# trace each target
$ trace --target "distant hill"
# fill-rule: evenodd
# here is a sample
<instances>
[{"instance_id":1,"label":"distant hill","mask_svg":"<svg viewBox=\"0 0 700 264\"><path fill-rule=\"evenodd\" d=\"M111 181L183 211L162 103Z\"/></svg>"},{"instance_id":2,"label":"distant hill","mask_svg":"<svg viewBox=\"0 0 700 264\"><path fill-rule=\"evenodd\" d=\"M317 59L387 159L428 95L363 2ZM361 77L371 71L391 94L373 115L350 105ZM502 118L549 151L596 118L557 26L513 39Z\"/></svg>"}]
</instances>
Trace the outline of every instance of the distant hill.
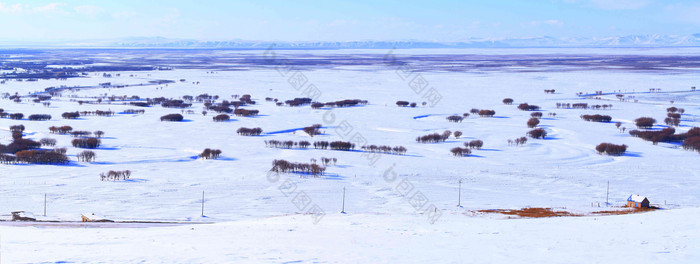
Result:
<instances>
[{"instance_id":1,"label":"distant hill","mask_svg":"<svg viewBox=\"0 0 700 264\"><path fill-rule=\"evenodd\" d=\"M214 41L183 39L174 39L159 37L137 37L120 39L104 40L65 41L45 42L0 42L0 46L11 47L100 47L123 48L207 48L230 49L265 49L273 45L278 49L386 49L397 48L401 49L416 48L483 48L572 47L700 47L700 33L689 35L634 35L607 37L573 38L539 37L494 39L472 38L465 41L453 42L403 41L352 41L338 42L320 41L316 42L300 41L296 42L288 41L273 42L269 41L232 40L220 41Z\"/></svg>"}]
</instances>

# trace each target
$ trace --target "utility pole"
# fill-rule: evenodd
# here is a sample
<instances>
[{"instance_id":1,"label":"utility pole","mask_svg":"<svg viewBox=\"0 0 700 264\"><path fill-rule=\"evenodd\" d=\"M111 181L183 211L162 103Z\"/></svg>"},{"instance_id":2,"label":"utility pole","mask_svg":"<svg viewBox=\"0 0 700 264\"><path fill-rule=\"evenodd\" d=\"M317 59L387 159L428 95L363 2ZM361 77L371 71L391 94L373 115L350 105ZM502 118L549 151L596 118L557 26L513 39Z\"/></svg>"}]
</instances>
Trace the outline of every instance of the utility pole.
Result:
<instances>
[{"instance_id":1,"label":"utility pole","mask_svg":"<svg viewBox=\"0 0 700 264\"><path fill-rule=\"evenodd\" d=\"M342 205L341 213L345 214L346 212L344 211L345 199L346 188L344 186L343 190L343 194Z\"/></svg>"},{"instance_id":2,"label":"utility pole","mask_svg":"<svg viewBox=\"0 0 700 264\"><path fill-rule=\"evenodd\" d=\"M201 216L204 217L204 201L205 197L204 194L204 190L202 193L201 209Z\"/></svg>"},{"instance_id":3,"label":"utility pole","mask_svg":"<svg viewBox=\"0 0 700 264\"><path fill-rule=\"evenodd\" d=\"M456 206L461 207L461 187L462 179L461 179L457 182L459 183L458 192L458 205Z\"/></svg>"}]
</instances>

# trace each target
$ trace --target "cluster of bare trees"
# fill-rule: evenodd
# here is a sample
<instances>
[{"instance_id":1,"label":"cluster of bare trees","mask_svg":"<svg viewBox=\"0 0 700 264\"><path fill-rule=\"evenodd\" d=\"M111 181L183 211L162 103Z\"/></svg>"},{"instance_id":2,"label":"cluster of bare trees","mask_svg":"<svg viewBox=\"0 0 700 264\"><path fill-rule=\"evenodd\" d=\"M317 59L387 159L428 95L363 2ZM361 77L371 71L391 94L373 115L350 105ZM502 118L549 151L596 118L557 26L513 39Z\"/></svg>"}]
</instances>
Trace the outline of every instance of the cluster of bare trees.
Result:
<instances>
[{"instance_id":1,"label":"cluster of bare trees","mask_svg":"<svg viewBox=\"0 0 700 264\"><path fill-rule=\"evenodd\" d=\"M556 107L558 108L569 109L588 109L588 104L586 103L573 103L575 104L567 103L556 103Z\"/></svg>"},{"instance_id":2,"label":"cluster of bare trees","mask_svg":"<svg viewBox=\"0 0 700 264\"><path fill-rule=\"evenodd\" d=\"M105 176L105 173L100 173L100 177L101 181L110 181L125 180L130 178L131 172L130 170L120 171L116 171L110 170L110 172L109 170Z\"/></svg>"},{"instance_id":3,"label":"cluster of bare trees","mask_svg":"<svg viewBox=\"0 0 700 264\"><path fill-rule=\"evenodd\" d=\"M527 125L529 128L533 128L537 126L540 122L538 118L531 118L527 121Z\"/></svg>"},{"instance_id":4,"label":"cluster of bare trees","mask_svg":"<svg viewBox=\"0 0 700 264\"><path fill-rule=\"evenodd\" d=\"M544 139L547 135L547 133L544 129L540 128L536 128L536 129L531 130L526 134L529 136L536 139L540 138Z\"/></svg>"},{"instance_id":5,"label":"cluster of bare trees","mask_svg":"<svg viewBox=\"0 0 700 264\"><path fill-rule=\"evenodd\" d=\"M105 111L99 110L95 110L97 111L81 111L79 112L80 116L96 115L97 116L112 116L116 113L115 112L110 110Z\"/></svg>"},{"instance_id":6,"label":"cluster of bare trees","mask_svg":"<svg viewBox=\"0 0 700 264\"><path fill-rule=\"evenodd\" d=\"M15 162L23 163L46 164L66 164L70 161L65 154L59 151L51 150L23 150L15 153ZM7 162L11 164L11 161ZM9 159L9 157L4 158Z\"/></svg>"},{"instance_id":7,"label":"cluster of bare trees","mask_svg":"<svg viewBox=\"0 0 700 264\"><path fill-rule=\"evenodd\" d=\"M214 116L213 119L214 122L222 122L230 120L230 116L226 114L221 114Z\"/></svg>"},{"instance_id":8,"label":"cluster of bare trees","mask_svg":"<svg viewBox=\"0 0 700 264\"><path fill-rule=\"evenodd\" d=\"M407 101L397 101L396 104L397 106L402 107L406 107L410 105L413 107L417 106L417 104L415 103L410 103Z\"/></svg>"},{"instance_id":9,"label":"cluster of bare trees","mask_svg":"<svg viewBox=\"0 0 700 264\"><path fill-rule=\"evenodd\" d=\"M0 118L5 118L7 117L13 120L21 120L24 116L24 114L20 113L15 113L1 112L0 110Z\"/></svg>"},{"instance_id":10,"label":"cluster of bare trees","mask_svg":"<svg viewBox=\"0 0 700 264\"><path fill-rule=\"evenodd\" d=\"M125 114L144 114L145 112L145 110L141 109L127 109L122 112Z\"/></svg>"},{"instance_id":11,"label":"cluster of bare trees","mask_svg":"<svg viewBox=\"0 0 700 264\"><path fill-rule=\"evenodd\" d=\"M306 141L301 141L297 142L293 141L287 141L271 140L267 141L266 139L265 143L267 147L278 148L284 148L289 149L294 147L298 147L304 149L308 148L311 144L310 142Z\"/></svg>"},{"instance_id":12,"label":"cluster of bare trees","mask_svg":"<svg viewBox=\"0 0 700 264\"><path fill-rule=\"evenodd\" d=\"M174 113L176 114L171 114L165 115L160 117L160 122L164 121L179 122L183 120L185 118L180 114L178 114Z\"/></svg>"},{"instance_id":13,"label":"cluster of bare trees","mask_svg":"<svg viewBox=\"0 0 700 264\"><path fill-rule=\"evenodd\" d=\"M612 117L608 115L604 115L596 114L594 115L583 115L579 116L584 120L586 121L601 122L610 122L612 119Z\"/></svg>"},{"instance_id":14,"label":"cluster of bare trees","mask_svg":"<svg viewBox=\"0 0 700 264\"><path fill-rule=\"evenodd\" d=\"M87 137L93 134L89 131L81 131L77 130L69 133L72 137Z\"/></svg>"},{"instance_id":15,"label":"cluster of bare trees","mask_svg":"<svg viewBox=\"0 0 700 264\"><path fill-rule=\"evenodd\" d=\"M65 112L60 116L65 119L76 119L80 117L80 113L77 111L75 112Z\"/></svg>"},{"instance_id":16,"label":"cluster of bare trees","mask_svg":"<svg viewBox=\"0 0 700 264\"><path fill-rule=\"evenodd\" d=\"M97 148L101 145L101 140L97 138L91 137L89 138L85 138L73 139L71 142L74 147L83 148L88 148L92 149Z\"/></svg>"},{"instance_id":17,"label":"cluster of bare trees","mask_svg":"<svg viewBox=\"0 0 700 264\"><path fill-rule=\"evenodd\" d=\"M515 101L511 98L506 98L502 100L503 103L507 105L510 105Z\"/></svg>"},{"instance_id":18,"label":"cluster of bare trees","mask_svg":"<svg viewBox=\"0 0 700 264\"><path fill-rule=\"evenodd\" d=\"M237 130L237 134L244 136L256 136L260 135L263 131L260 127L252 128L251 128L242 127Z\"/></svg>"},{"instance_id":19,"label":"cluster of bare trees","mask_svg":"<svg viewBox=\"0 0 700 264\"><path fill-rule=\"evenodd\" d=\"M553 94L555 93L555 89L551 89L551 90L546 89L544 90L545 94Z\"/></svg>"},{"instance_id":20,"label":"cluster of bare trees","mask_svg":"<svg viewBox=\"0 0 700 264\"><path fill-rule=\"evenodd\" d=\"M306 133L310 136L312 137L316 135L320 135L322 133L319 129L323 126L319 124L315 124L313 125L308 127L304 127L303 130Z\"/></svg>"},{"instance_id":21,"label":"cluster of bare trees","mask_svg":"<svg viewBox=\"0 0 700 264\"><path fill-rule=\"evenodd\" d=\"M669 126L674 126L678 127L679 126L681 121L680 118L679 118L668 117L664 119L665 124Z\"/></svg>"},{"instance_id":22,"label":"cluster of bare trees","mask_svg":"<svg viewBox=\"0 0 700 264\"><path fill-rule=\"evenodd\" d=\"M324 103L316 102L312 104L312 108L317 109L325 106L326 107L350 107L355 106L359 104L364 105L368 104L368 100L354 99L343 99L345 100L341 100L332 102L328 102ZM324 105L319 105L319 104L323 104Z\"/></svg>"},{"instance_id":23,"label":"cluster of bare trees","mask_svg":"<svg viewBox=\"0 0 700 264\"><path fill-rule=\"evenodd\" d=\"M335 158L331 158L321 157L321 160L324 165L327 166L332 162L334 166L337 162L337 159ZM313 159L310 161L313 163L315 163L315 160Z\"/></svg>"},{"instance_id":24,"label":"cluster of bare trees","mask_svg":"<svg viewBox=\"0 0 700 264\"><path fill-rule=\"evenodd\" d=\"M4 145L0 144L0 153L7 153L14 154L20 151L41 148L41 143L28 139L22 138L22 133L13 133L13 142L8 145Z\"/></svg>"},{"instance_id":25,"label":"cluster of bare trees","mask_svg":"<svg viewBox=\"0 0 700 264\"><path fill-rule=\"evenodd\" d=\"M60 126L62 127L51 126L50 128L49 126L50 133L55 134L67 134L71 132L73 128L70 126Z\"/></svg>"},{"instance_id":26,"label":"cluster of bare trees","mask_svg":"<svg viewBox=\"0 0 700 264\"><path fill-rule=\"evenodd\" d=\"M193 105L190 103L185 103L183 100L173 99L155 98L158 99L165 99L163 100L157 100L161 102L161 106L163 107L170 108L187 108Z\"/></svg>"},{"instance_id":27,"label":"cluster of bare trees","mask_svg":"<svg viewBox=\"0 0 700 264\"><path fill-rule=\"evenodd\" d=\"M246 117L255 116L259 114L259 111L257 110L252 109L250 110L239 108L240 109L235 109L233 113L237 116L241 116Z\"/></svg>"},{"instance_id":28,"label":"cluster of bare trees","mask_svg":"<svg viewBox=\"0 0 700 264\"><path fill-rule=\"evenodd\" d=\"M296 173L309 174L315 176L321 175L325 172L326 168L312 163L311 164L290 162L285 160L274 160L272 164L273 166L271 171L278 173Z\"/></svg>"},{"instance_id":29,"label":"cluster of bare trees","mask_svg":"<svg viewBox=\"0 0 700 264\"><path fill-rule=\"evenodd\" d=\"M679 134L675 134L675 129L671 127L667 127L659 131L645 131L633 130L629 131L630 136L638 137L642 139L647 141L651 141L653 144L657 144L659 142L677 142L684 141L690 138L700 136L700 128L694 127L687 132Z\"/></svg>"},{"instance_id":30,"label":"cluster of bare trees","mask_svg":"<svg viewBox=\"0 0 700 264\"><path fill-rule=\"evenodd\" d=\"M50 138L43 138L39 141L42 146L55 146L57 142L56 139Z\"/></svg>"},{"instance_id":31,"label":"cluster of bare trees","mask_svg":"<svg viewBox=\"0 0 700 264\"><path fill-rule=\"evenodd\" d=\"M483 141L481 140L473 140L469 142L464 142L464 146L473 149L481 149L483 146Z\"/></svg>"},{"instance_id":32,"label":"cluster of bare trees","mask_svg":"<svg viewBox=\"0 0 700 264\"><path fill-rule=\"evenodd\" d=\"M445 118L450 122L463 122L461 121L465 118L462 116L456 115L452 115Z\"/></svg>"},{"instance_id":33,"label":"cluster of bare trees","mask_svg":"<svg viewBox=\"0 0 700 264\"><path fill-rule=\"evenodd\" d=\"M656 121L654 118L648 117L641 117L634 120L636 127L642 129L647 129L652 128Z\"/></svg>"},{"instance_id":34,"label":"cluster of bare trees","mask_svg":"<svg viewBox=\"0 0 700 264\"><path fill-rule=\"evenodd\" d=\"M286 100L285 103L291 107L295 107L300 106L307 105L312 103L312 98L295 98L292 100Z\"/></svg>"},{"instance_id":35,"label":"cluster of bare trees","mask_svg":"<svg viewBox=\"0 0 700 264\"><path fill-rule=\"evenodd\" d=\"M222 151L218 149L215 149L205 148L202 153L199 154L199 157L205 159L215 159L219 158L222 152Z\"/></svg>"},{"instance_id":36,"label":"cluster of bare trees","mask_svg":"<svg viewBox=\"0 0 700 264\"><path fill-rule=\"evenodd\" d=\"M401 146L397 146L393 147L389 146L388 146L365 145L360 148L365 151L375 153L396 154L400 155L404 154L407 150L405 147Z\"/></svg>"},{"instance_id":37,"label":"cluster of bare trees","mask_svg":"<svg viewBox=\"0 0 700 264\"><path fill-rule=\"evenodd\" d=\"M682 144L683 149L688 150L692 150L700 152L700 128L696 127L693 128L688 131L687 136L687 137Z\"/></svg>"},{"instance_id":38,"label":"cluster of bare trees","mask_svg":"<svg viewBox=\"0 0 700 264\"><path fill-rule=\"evenodd\" d=\"M516 146L525 144L527 142L527 138L525 137L519 137L521 138L511 139L507 139L508 145L512 145L515 144Z\"/></svg>"},{"instance_id":39,"label":"cluster of bare trees","mask_svg":"<svg viewBox=\"0 0 700 264\"><path fill-rule=\"evenodd\" d=\"M253 105L257 103L251 99L251 95L249 94L242 94L244 95L240 96L239 101L245 104Z\"/></svg>"},{"instance_id":40,"label":"cluster of bare trees","mask_svg":"<svg viewBox=\"0 0 700 264\"><path fill-rule=\"evenodd\" d=\"M347 151L352 150L355 148L355 144L351 143L352 142L336 141L332 141L334 142L330 142L329 145L328 145L331 150L336 150Z\"/></svg>"},{"instance_id":41,"label":"cluster of bare trees","mask_svg":"<svg viewBox=\"0 0 700 264\"><path fill-rule=\"evenodd\" d=\"M88 150L85 150L76 155L79 161L87 162L91 162L95 160L96 156L96 154L92 151Z\"/></svg>"},{"instance_id":42,"label":"cluster of bare trees","mask_svg":"<svg viewBox=\"0 0 700 264\"><path fill-rule=\"evenodd\" d=\"M531 105L527 103L520 103L517 108L523 111L535 111L540 109L540 107L536 105Z\"/></svg>"},{"instance_id":43,"label":"cluster of bare trees","mask_svg":"<svg viewBox=\"0 0 700 264\"><path fill-rule=\"evenodd\" d=\"M667 112L671 113L675 113L677 112L681 114L683 114L685 111L686 110L682 108L670 107L671 108L667 108Z\"/></svg>"},{"instance_id":44,"label":"cluster of bare trees","mask_svg":"<svg viewBox=\"0 0 700 264\"><path fill-rule=\"evenodd\" d=\"M11 125L9 128L10 131L13 132L23 132L25 130L25 126L20 124L21 125Z\"/></svg>"},{"instance_id":45,"label":"cluster of bare trees","mask_svg":"<svg viewBox=\"0 0 700 264\"><path fill-rule=\"evenodd\" d=\"M482 117L492 117L494 116L496 112L493 110L480 110L478 113L479 116Z\"/></svg>"},{"instance_id":46,"label":"cluster of bare trees","mask_svg":"<svg viewBox=\"0 0 700 264\"><path fill-rule=\"evenodd\" d=\"M595 147L596 151L600 154L604 153L608 155L621 155L625 153L627 149L627 146L623 144L624 145L617 145L610 143L601 143Z\"/></svg>"},{"instance_id":47,"label":"cluster of bare trees","mask_svg":"<svg viewBox=\"0 0 700 264\"><path fill-rule=\"evenodd\" d=\"M45 114L33 114L28 116L28 120L33 121L44 121L49 120L52 118L51 115Z\"/></svg>"},{"instance_id":48,"label":"cluster of bare trees","mask_svg":"<svg viewBox=\"0 0 700 264\"><path fill-rule=\"evenodd\" d=\"M676 113L671 112L667 113L667 117L674 118L681 118L681 114L680 113Z\"/></svg>"},{"instance_id":49,"label":"cluster of bare trees","mask_svg":"<svg viewBox=\"0 0 700 264\"><path fill-rule=\"evenodd\" d=\"M446 130L441 134L435 133L422 136L416 138L416 141L420 143L432 143L443 142L447 139L448 139L452 132L448 130Z\"/></svg>"},{"instance_id":50,"label":"cluster of bare trees","mask_svg":"<svg viewBox=\"0 0 700 264\"><path fill-rule=\"evenodd\" d=\"M450 150L453 155L462 157L464 156L468 156L471 154L471 150L469 148L465 148L455 147Z\"/></svg>"}]
</instances>

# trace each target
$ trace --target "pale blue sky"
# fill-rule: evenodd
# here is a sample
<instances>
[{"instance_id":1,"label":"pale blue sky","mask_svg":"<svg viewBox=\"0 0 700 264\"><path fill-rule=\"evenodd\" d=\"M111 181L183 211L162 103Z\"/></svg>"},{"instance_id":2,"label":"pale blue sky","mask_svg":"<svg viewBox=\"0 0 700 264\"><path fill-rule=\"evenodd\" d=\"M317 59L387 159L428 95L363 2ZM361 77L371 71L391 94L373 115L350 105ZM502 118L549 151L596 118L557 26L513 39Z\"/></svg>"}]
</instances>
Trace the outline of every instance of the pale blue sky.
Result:
<instances>
[{"instance_id":1,"label":"pale blue sky","mask_svg":"<svg viewBox=\"0 0 700 264\"><path fill-rule=\"evenodd\" d=\"M343 1L240 1L206 0L189 1L133 0L104 1L50 0L18 1L0 0L0 40L26 40L31 41L81 39L101 39L156 36L206 40L230 40L234 39L280 41L410 40L433 41L459 41L471 38L503 38L545 36L562 37L599 37L638 34L686 35L700 32L700 1L680 0L555 0L429 1L379 1L365 0Z\"/></svg>"}]
</instances>

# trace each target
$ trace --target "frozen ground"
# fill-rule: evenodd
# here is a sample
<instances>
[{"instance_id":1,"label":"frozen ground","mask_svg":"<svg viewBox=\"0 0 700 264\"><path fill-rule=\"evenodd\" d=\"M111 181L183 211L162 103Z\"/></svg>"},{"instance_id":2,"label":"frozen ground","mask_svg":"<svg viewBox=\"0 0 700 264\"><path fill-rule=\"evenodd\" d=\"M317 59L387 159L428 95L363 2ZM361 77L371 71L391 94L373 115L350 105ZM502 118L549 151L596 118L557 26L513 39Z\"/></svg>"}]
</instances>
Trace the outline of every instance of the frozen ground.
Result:
<instances>
[{"instance_id":1,"label":"frozen ground","mask_svg":"<svg viewBox=\"0 0 700 264\"><path fill-rule=\"evenodd\" d=\"M393 65L348 66L299 71L321 92L318 102L364 98L370 104L354 108L321 109L280 107L264 100L265 96L285 100L306 96L287 81L296 71L281 75L272 64L265 69L210 72L206 69L176 69L171 71L121 72L121 77L103 78L101 74L61 81L11 82L0 85L0 92L27 94L53 86L91 86L105 82L135 84L157 79L186 80L168 85L90 89L64 93L46 108L39 103L0 101L0 109L26 114L52 114L52 121L37 121L0 119L0 144L10 143L9 125L25 124L27 139L56 138L74 161L68 166L0 165L0 213L8 220L10 211L25 210L42 216L45 193L49 212L43 219L78 221L82 212L95 212L116 220L144 220L216 222L208 225L114 229L89 229L0 226L0 259L9 262L266 262L509 262L515 261L574 262L698 262L699 247L697 219L700 194L700 155L663 142L656 146L618 131L614 122L633 130L632 119L647 115L662 122L670 105L686 109L679 133L698 125L700 102L689 88L697 85L697 68L650 70L597 70L595 66L552 71L550 65L514 71L512 67L464 72L422 71L404 79ZM202 103L195 103L181 123L160 122L158 117L181 110L150 106L143 115L88 116L74 121L59 118L66 111L122 110L136 107L117 104L78 104L69 100L106 94L148 97L176 97L206 93L230 100L232 95L251 94L258 105L243 107L261 110L256 118L234 117L228 122L212 123L213 112L202 116ZM529 207L555 207L580 212L602 210L591 203L604 205L608 180L612 205L622 205L629 194L641 194L666 210L635 215L508 220L496 215L474 215L473 210ZM362 152L265 148L264 140L356 140L361 137L369 144L406 146L407 155L383 155L375 161ZM77 130L101 130L106 133L94 163L77 162L74 155L83 150L70 147L71 136L49 134L48 126L70 125ZM305 163L323 157L336 157L339 162L320 177L267 174L273 158ZM524 146L509 146L507 140L525 135L530 114L515 107L524 102L541 106L544 117L539 125L549 132L547 140L530 139ZM398 108L395 101L427 102L408 85L415 75L423 78L444 97L434 107ZM577 98L576 93L595 91L633 93L639 103ZM462 138L435 144L416 144L415 137L445 130L465 132ZM474 151L471 157L454 158L448 150L474 138L484 140L484 149ZM468 112L472 108L496 110L495 118L468 117L461 123L448 123L445 116ZM628 154L619 157L601 156L593 148L603 142L629 145ZM127 169L133 171L131 181L105 182L98 180L101 172ZM614 104L611 110L556 109L556 103ZM323 124L325 133L312 139L300 131L285 132L314 124ZM584 122L579 115L598 113L613 116L612 123ZM223 150L220 160L195 159L205 147ZM240 127L262 127L264 136L244 137L234 133ZM462 179L462 207L457 207L458 181ZM623 51L624 55L654 53L654 50ZM345 213L340 215L343 187L346 191ZM514 98L514 105L502 105L502 98ZM684 56L698 55L696 50L682 50ZM205 195L204 218L201 214L202 191ZM310 208L326 214L308 215ZM650 88L662 88L660 93L648 93ZM556 89L556 94L544 94L544 89ZM308 197L302 206L297 198ZM516 55L530 50L512 50Z\"/></svg>"}]
</instances>

